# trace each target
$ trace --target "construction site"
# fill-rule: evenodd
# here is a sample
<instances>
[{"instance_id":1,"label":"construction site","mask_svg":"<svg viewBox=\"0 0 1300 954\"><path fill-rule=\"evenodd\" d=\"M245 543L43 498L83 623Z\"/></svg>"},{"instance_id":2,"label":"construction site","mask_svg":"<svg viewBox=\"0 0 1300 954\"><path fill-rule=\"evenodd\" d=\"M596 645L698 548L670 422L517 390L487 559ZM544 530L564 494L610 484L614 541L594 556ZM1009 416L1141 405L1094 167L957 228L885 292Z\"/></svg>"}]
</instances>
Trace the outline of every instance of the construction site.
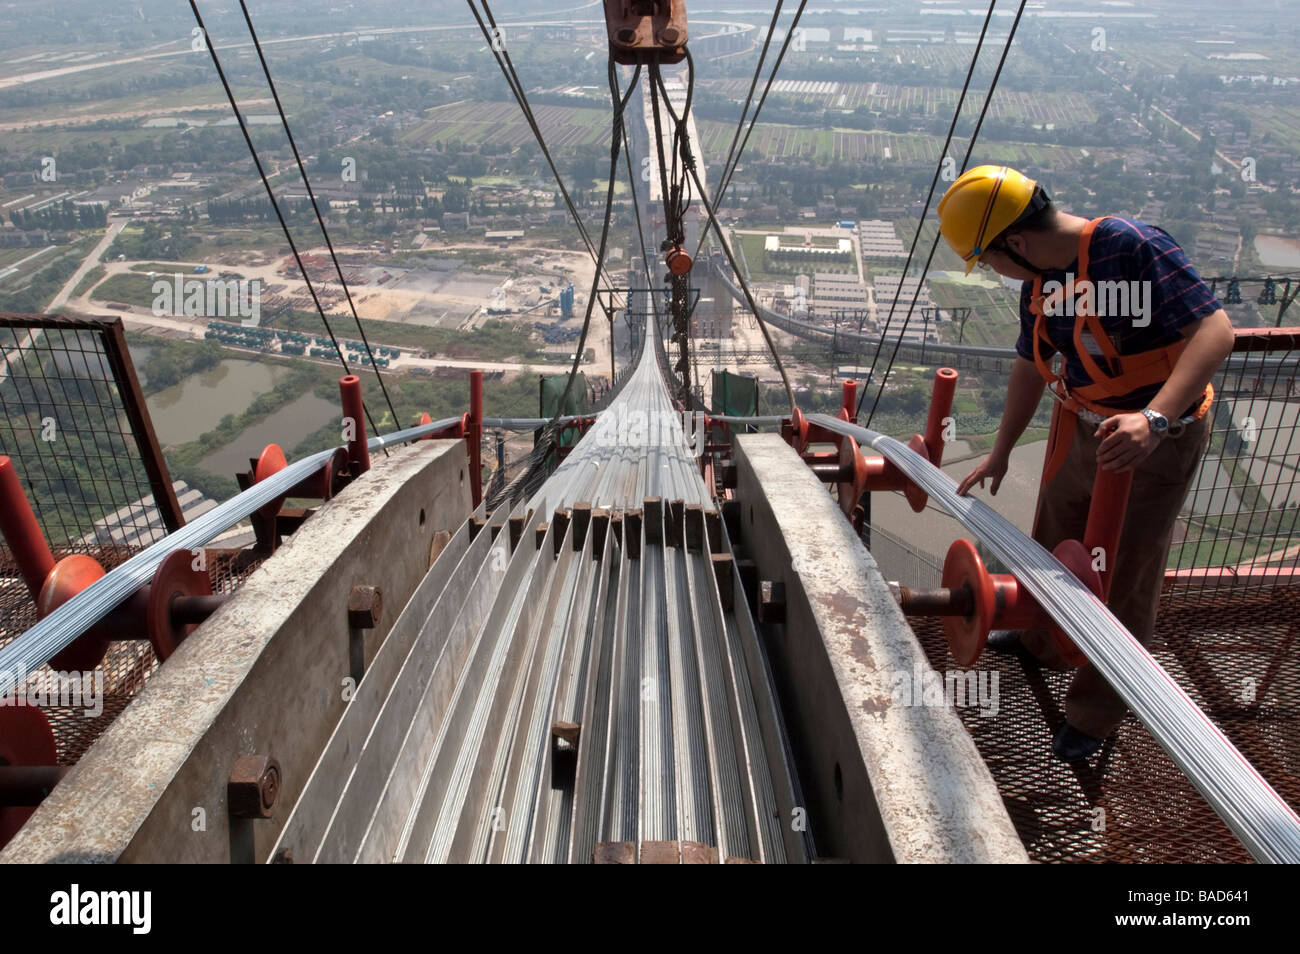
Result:
<instances>
[{"instance_id":1,"label":"construction site","mask_svg":"<svg viewBox=\"0 0 1300 954\"><path fill-rule=\"evenodd\" d=\"M542 377L536 417L486 416L483 370L471 370L459 413L397 425L384 383L416 355L281 335L280 340L339 361L338 447L290 461L291 433L268 445L236 475L241 492L188 519L156 436L119 319L0 314L0 507L0 863L597 863L1247 864L1300 862L1300 646L1300 540L1297 535L1300 327L1238 328L1214 378L1206 450L1174 529L1153 638L1139 641L1106 605L1114 570L1093 558L1118 548L1126 514L1144 512L1130 473L1098 468L1083 534L1049 550L1033 540L1034 510L958 493L951 427L963 374L1012 375L1014 349L940 342L906 321L924 293L922 278L861 299L858 271L757 298L716 210L729 178L707 183L690 101L694 74L685 4L605 2L612 138L603 228L589 231L574 210L574 247L521 277L366 267L314 246L264 266L277 294L351 336L344 291L406 321L461 329L494 315L548 314L547 355L568 370ZM1129 713L1086 759L1053 758L1073 678L1089 666L1118 695ZM834 386L834 413L799 404L780 352L834 337L879 359ZM925 368L926 428L904 442L871 427L895 360ZM760 239L777 258L859 261L859 243L902 245L848 224ZM1042 631L1068 665L1056 669L987 645L999 630ZM492 14L470 3L486 44L526 115L530 106L507 53L491 45ZM632 234L611 234L615 180L630 188L637 224ZM599 328L601 387L590 387L580 365ZM758 413L763 381L781 388L789 408ZM849 315L829 326L808 313L809 295ZM306 276L333 267L339 280L323 300ZM218 75L229 52L207 42ZM614 267L606 253L616 243L631 253ZM1035 456L1025 501L1039 497Z\"/></svg>"}]
</instances>

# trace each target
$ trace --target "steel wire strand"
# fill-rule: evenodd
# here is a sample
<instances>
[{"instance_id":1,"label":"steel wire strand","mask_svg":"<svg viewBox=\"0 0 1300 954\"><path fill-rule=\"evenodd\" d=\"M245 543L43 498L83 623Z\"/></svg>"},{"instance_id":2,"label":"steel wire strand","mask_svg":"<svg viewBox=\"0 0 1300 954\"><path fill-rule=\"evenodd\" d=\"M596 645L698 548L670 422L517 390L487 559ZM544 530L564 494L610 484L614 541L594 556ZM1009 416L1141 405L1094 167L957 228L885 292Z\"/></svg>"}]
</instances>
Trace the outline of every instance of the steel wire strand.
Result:
<instances>
[{"instance_id":1,"label":"steel wire strand","mask_svg":"<svg viewBox=\"0 0 1300 954\"><path fill-rule=\"evenodd\" d=\"M1165 670L1097 598L1059 560L978 499L957 495L955 481L895 439L824 414L810 415L811 422L877 450L977 536L1018 577L1043 609L1058 623L1147 728L1160 745L1258 861L1300 863L1300 818Z\"/></svg>"}]
</instances>

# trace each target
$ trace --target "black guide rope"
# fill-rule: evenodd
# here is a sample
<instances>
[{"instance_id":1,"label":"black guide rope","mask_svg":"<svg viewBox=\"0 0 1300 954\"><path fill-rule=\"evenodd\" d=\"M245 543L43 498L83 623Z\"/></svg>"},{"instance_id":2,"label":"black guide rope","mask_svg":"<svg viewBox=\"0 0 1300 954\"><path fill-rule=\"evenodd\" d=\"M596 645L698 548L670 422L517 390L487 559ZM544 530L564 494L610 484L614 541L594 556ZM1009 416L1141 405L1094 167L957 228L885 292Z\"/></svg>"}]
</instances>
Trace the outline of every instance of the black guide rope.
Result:
<instances>
[{"instance_id":1,"label":"black guide rope","mask_svg":"<svg viewBox=\"0 0 1300 954\"><path fill-rule=\"evenodd\" d=\"M536 446L525 459L524 467L516 478L500 490L494 499L488 501L487 509L492 511L508 501L511 505L524 494L531 496L546 478L544 465L562 430L560 419L565 413L583 354L602 275L617 181L619 152L623 141L624 111L640 77L641 67L637 66L626 94L620 94L614 58L611 51L608 61L608 78L613 106L613 125L611 139L609 176L596 269L586 307L583 326L565 387L552 418L539 430Z\"/></svg>"},{"instance_id":2,"label":"black guide rope","mask_svg":"<svg viewBox=\"0 0 1300 954\"><path fill-rule=\"evenodd\" d=\"M501 32L490 9L488 0L480 0L483 7L483 16L479 13L474 0L467 0L470 9L525 119L528 124L555 179L561 194L588 251L596 265L598 275L602 274L601 264L596 249L556 166L506 47L501 40Z\"/></svg>"},{"instance_id":3,"label":"black guide rope","mask_svg":"<svg viewBox=\"0 0 1300 954\"><path fill-rule=\"evenodd\" d=\"M1026 5L1026 0L1021 0L1009 32L962 161L958 174L963 173L967 167L984 120L990 105ZM940 234L937 229L907 310L902 328L892 350L888 364L882 378L865 425L869 427L879 404L885 386L913 313L930 266L939 244ZM906 269L900 277L898 290L895 296L895 305L902 290ZM992 1L985 25L986 30L996 0ZM924 212L917 228L917 236L924 224ZM954 114L954 125L961 106L960 100ZM865 387L856 410L860 411L862 400L865 396ZM876 352L885 339L883 331ZM931 182L931 196L934 189L934 181ZM944 162L941 155L940 165ZM875 361L871 372L874 373ZM974 66L974 57L972 63L972 71Z\"/></svg>"},{"instance_id":4,"label":"black guide rope","mask_svg":"<svg viewBox=\"0 0 1300 954\"><path fill-rule=\"evenodd\" d=\"M734 173L757 122L761 111L786 53L795 33L807 0L802 0L792 20L772 69L767 78L764 88L739 148L736 152L729 168L724 166L715 198L715 206L721 205ZM768 41L770 41L775 25L775 17L769 27ZM697 257L703 242L703 235L700 244L696 250ZM745 120L742 112L741 124ZM768 48L765 41L764 52Z\"/></svg>"},{"instance_id":5,"label":"black guide rope","mask_svg":"<svg viewBox=\"0 0 1300 954\"><path fill-rule=\"evenodd\" d=\"M308 274L253 143L242 113L238 108L234 95L197 6L195 0L188 0L215 67L267 194L298 267L346 374L352 373L335 336L319 298ZM363 404L363 409L372 430L376 435L380 433L369 410Z\"/></svg>"},{"instance_id":6,"label":"black guide rope","mask_svg":"<svg viewBox=\"0 0 1300 954\"><path fill-rule=\"evenodd\" d=\"M394 429L400 427L400 422L378 366L375 362L373 353L337 256L295 140L293 136L275 84L272 77L244 0L239 0L241 9L289 143L326 243L328 251L358 330L369 362L373 369L392 417Z\"/></svg>"},{"instance_id":7,"label":"black guide rope","mask_svg":"<svg viewBox=\"0 0 1300 954\"><path fill-rule=\"evenodd\" d=\"M686 168L695 185L696 192L733 272L736 276L747 303L771 352L789 401L792 414L797 408L797 404L786 372L775 344L742 273L738 267L712 205L699 178L694 161L686 163ZM688 49L686 56L689 71L693 75L694 68L693 59ZM691 157L688 145L683 152L684 156ZM686 115L684 111L681 121L685 130ZM668 99L665 89L663 98Z\"/></svg>"}]
</instances>

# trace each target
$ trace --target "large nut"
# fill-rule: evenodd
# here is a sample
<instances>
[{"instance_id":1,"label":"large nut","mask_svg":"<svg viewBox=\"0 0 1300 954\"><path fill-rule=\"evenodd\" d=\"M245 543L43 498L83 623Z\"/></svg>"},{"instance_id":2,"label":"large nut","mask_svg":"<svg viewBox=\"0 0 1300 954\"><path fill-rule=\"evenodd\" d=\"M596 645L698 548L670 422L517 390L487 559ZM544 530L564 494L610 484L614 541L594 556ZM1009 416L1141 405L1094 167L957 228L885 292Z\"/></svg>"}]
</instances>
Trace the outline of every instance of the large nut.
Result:
<instances>
[{"instance_id":1,"label":"large nut","mask_svg":"<svg viewBox=\"0 0 1300 954\"><path fill-rule=\"evenodd\" d=\"M377 626L382 615L382 593L380 587L370 586L355 586L350 592L348 604L348 626L357 629L370 629Z\"/></svg>"},{"instance_id":2,"label":"large nut","mask_svg":"<svg viewBox=\"0 0 1300 954\"><path fill-rule=\"evenodd\" d=\"M231 816L238 818L270 818L274 813L280 789L280 767L275 759L260 755L241 756L235 763L228 782L228 809Z\"/></svg>"}]
</instances>

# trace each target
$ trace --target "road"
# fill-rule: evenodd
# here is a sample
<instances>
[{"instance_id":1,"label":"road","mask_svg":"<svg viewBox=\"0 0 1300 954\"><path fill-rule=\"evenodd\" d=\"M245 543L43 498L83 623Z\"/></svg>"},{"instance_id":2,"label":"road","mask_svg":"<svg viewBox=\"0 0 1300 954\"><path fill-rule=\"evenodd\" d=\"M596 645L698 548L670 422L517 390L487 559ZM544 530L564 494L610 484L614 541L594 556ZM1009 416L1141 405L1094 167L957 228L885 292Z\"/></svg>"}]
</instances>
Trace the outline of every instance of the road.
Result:
<instances>
[{"instance_id":1,"label":"road","mask_svg":"<svg viewBox=\"0 0 1300 954\"><path fill-rule=\"evenodd\" d=\"M0 89L15 87L98 69L117 68L131 64L151 62L182 56L202 56L206 66L208 59L207 49L193 50L186 39L182 49L126 57L36 71L0 78ZM324 40L347 41L361 36L408 35L415 33L437 33L475 29L473 21L457 24L448 24L356 29L344 31L263 39L259 41L263 48L281 45ZM549 12L547 18L535 19L537 13L524 20L498 20L503 40L508 44L510 40L509 28L553 27L559 24L603 26L604 20L571 18L572 13L599 5L600 0ZM753 26L753 24L732 20L707 20L693 19L692 26ZM250 42L215 44L219 55L230 51L251 50L254 45ZM187 107L178 107L173 112L184 111Z\"/></svg>"},{"instance_id":2,"label":"road","mask_svg":"<svg viewBox=\"0 0 1300 954\"><path fill-rule=\"evenodd\" d=\"M56 312L67 304L72 293L80 282L93 268L99 264L104 254L129 221L123 218L110 222L105 234L87 256L83 262L51 301L47 309L51 313Z\"/></svg>"},{"instance_id":3,"label":"road","mask_svg":"<svg viewBox=\"0 0 1300 954\"><path fill-rule=\"evenodd\" d=\"M112 113L96 113L92 115L81 115L0 123L0 131L17 131L35 128L55 127L73 125L84 125L91 122L157 117L170 117L179 112L218 111L230 112L228 100L210 103L189 105L181 107L143 109ZM241 112L253 106L272 103L273 99L267 97L240 101Z\"/></svg>"}]
</instances>

